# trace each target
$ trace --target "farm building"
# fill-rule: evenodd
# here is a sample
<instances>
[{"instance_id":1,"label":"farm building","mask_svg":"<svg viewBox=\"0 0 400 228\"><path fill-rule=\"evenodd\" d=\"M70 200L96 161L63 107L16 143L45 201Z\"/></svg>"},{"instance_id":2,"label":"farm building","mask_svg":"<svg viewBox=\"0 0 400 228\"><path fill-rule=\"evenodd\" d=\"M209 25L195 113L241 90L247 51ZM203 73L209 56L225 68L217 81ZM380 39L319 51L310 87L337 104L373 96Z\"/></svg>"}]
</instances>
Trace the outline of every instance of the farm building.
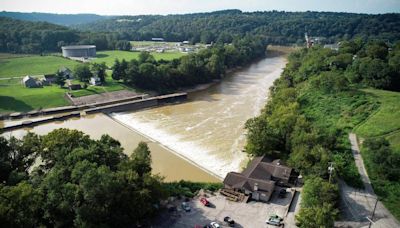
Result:
<instances>
[{"instance_id":1,"label":"farm building","mask_svg":"<svg viewBox=\"0 0 400 228\"><path fill-rule=\"evenodd\" d=\"M164 41L164 38L153 38L150 40L155 41L160 41L160 42Z\"/></svg>"},{"instance_id":2,"label":"farm building","mask_svg":"<svg viewBox=\"0 0 400 228\"><path fill-rule=\"evenodd\" d=\"M99 77L95 76L96 77L91 77L89 83L90 81L90 84L97 86L97 85L101 85L101 81Z\"/></svg>"},{"instance_id":3,"label":"farm building","mask_svg":"<svg viewBox=\"0 0 400 228\"><path fill-rule=\"evenodd\" d=\"M63 46L62 49L62 53L64 57L68 57L68 58L72 57L77 58L92 58L96 57L96 46L94 45L75 45L73 46Z\"/></svg>"},{"instance_id":4,"label":"farm building","mask_svg":"<svg viewBox=\"0 0 400 228\"><path fill-rule=\"evenodd\" d=\"M69 90L79 90L83 87L79 84L73 84L71 81L67 80L67 85Z\"/></svg>"},{"instance_id":5,"label":"farm building","mask_svg":"<svg viewBox=\"0 0 400 228\"><path fill-rule=\"evenodd\" d=\"M48 75L44 75L42 79L41 77L41 81L43 85L50 85L54 83L55 83L56 79L56 78L54 74L46 74Z\"/></svg>"},{"instance_id":6,"label":"farm building","mask_svg":"<svg viewBox=\"0 0 400 228\"><path fill-rule=\"evenodd\" d=\"M36 79L28 75L29 76L25 76L22 81L23 85L28 88L35 88L42 87L42 83Z\"/></svg>"},{"instance_id":7,"label":"farm building","mask_svg":"<svg viewBox=\"0 0 400 228\"><path fill-rule=\"evenodd\" d=\"M72 71L68 68L66 67L61 67L59 70L63 75L66 79L73 79L73 75Z\"/></svg>"},{"instance_id":8,"label":"farm building","mask_svg":"<svg viewBox=\"0 0 400 228\"><path fill-rule=\"evenodd\" d=\"M255 157L245 170L241 173L232 172L228 173L223 182L225 187L225 188L237 190L243 192L254 200L268 202L276 186L284 186L289 187L295 184L298 175L292 168L282 165L280 160L272 160L264 155L260 157Z\"/></svg>"}]
</instances>

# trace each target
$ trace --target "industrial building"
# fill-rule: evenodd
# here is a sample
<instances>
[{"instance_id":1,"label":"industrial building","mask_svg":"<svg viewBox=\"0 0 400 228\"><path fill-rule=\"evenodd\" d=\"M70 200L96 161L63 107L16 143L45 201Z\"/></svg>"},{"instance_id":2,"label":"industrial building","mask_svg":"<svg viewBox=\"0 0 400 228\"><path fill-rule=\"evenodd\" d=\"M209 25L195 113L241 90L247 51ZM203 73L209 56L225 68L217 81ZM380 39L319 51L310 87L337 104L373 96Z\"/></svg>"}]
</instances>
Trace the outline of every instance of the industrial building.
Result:
<instances>
[{"instance_id":1,"label":"industrial building","mask_svg":"<svg viewBox=\"0 0 400 228\"><path fill-rule=\"evenodd\" d=\"M94 45L76 45L72 46L63 46L62 49L62 53L64 57L71 58L92 58L96 57L96 46Z\"/></svg>"}]
</instances>

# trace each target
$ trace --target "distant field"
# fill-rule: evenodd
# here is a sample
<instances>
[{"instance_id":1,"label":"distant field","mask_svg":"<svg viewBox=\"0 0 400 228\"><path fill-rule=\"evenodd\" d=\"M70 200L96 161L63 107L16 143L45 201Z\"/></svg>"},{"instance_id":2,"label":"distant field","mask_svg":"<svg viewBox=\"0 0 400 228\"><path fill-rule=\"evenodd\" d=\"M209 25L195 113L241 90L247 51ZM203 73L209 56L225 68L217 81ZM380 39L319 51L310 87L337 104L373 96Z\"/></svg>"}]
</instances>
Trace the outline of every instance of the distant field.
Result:
<instances>
[{"instance_id":1,"label":"distant field","mask_svg":"<svg viewBox=\"0 0 400 228\"><path fill-rule=\"evenodd\" d=\"M114 63L115 59L119 59L120 60L124 59L128 61L132 60L133 59L137 59L140 53L140 52L119 51L101 51L97 52L97 58L91 62L95 62L100 63L105 62L107 66L111 67ZM151 53L155 58L157 60L163 59L166 60L170 60L178 58L186 54L178 52L166 52L164 53Z\"/></svg>"},{"instance_id":2,"label":"distant field","mask_svg":"<svg viewBox=\"0 0 400 228\"><path fill-rule=\"evenodd\" d=\"M55 73L60 67L64 66L73 69L75 65L79 64L78 62L55 56L37 56L39 55L26 56L7 54L0 54L0 78L17 77L28 75L40 75L44 74Z\"/></svg>"},{"instance_id":3,"label":"distant field","mask_svg":"<svg viewBox=\"0 0 400 228\"><path fill-rule=\"evenodd\" d=\"M135 46L138 47L155 46L160 45L175 46L176 43L179 43L177 42L162 42L146 41L130 41L131 45L135 47Z\"/></svg>"}]
</instances>

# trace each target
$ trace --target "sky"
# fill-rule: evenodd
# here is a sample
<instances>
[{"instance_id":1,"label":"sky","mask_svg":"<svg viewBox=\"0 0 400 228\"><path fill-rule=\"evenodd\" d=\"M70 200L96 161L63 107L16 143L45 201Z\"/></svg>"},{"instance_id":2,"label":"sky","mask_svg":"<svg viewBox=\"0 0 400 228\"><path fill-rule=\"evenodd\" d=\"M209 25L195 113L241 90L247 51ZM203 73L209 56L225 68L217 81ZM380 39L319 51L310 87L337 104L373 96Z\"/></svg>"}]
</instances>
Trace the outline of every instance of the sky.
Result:
<instances>
[{"instance_id":1,"label":"sky","mask_svg":"<svg viewBox=\"0 0 400 228\"><path fill-rule=\"evenodd\" d=\"M179 14L199 12L207 12L228 9L239 9L243 11L268 11L272 10L297 11L320 11L343 12L366 13L372 13L372 14L393 12L400 13L400 0L0 0L0 11L33 12L61 13L65 14L86 13L94 13L104 15L129 15L152 14Z\"/></svg>"}]
</instances>

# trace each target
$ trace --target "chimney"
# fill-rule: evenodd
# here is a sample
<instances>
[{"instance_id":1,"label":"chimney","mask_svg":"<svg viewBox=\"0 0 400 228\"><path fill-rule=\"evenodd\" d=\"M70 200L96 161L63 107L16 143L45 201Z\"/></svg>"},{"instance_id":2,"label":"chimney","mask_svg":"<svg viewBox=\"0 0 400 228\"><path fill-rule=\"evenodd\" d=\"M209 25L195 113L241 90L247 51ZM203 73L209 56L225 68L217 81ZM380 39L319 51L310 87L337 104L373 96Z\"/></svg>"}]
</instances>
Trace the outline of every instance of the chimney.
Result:
<instances>
[{"instance_id":1,"label":"chimney","mask_svg":"<svg viewBox=\"0 0 400 228\"><path fill-rule=\"evenodd\" d=\"M258 183L255 183L254 186L254 191L258 191Z\"/></svg>"}]
</instances>

